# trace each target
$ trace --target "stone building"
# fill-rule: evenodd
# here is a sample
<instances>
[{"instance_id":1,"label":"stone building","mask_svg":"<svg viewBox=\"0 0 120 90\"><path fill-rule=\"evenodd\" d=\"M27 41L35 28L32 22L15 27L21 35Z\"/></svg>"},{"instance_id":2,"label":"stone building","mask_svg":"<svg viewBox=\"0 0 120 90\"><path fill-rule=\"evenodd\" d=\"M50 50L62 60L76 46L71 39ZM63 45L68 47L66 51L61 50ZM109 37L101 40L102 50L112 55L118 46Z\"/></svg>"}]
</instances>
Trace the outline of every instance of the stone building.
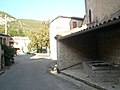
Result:
<instances>
[{"instance_id":1,"label":"stone building","mask_svg":"<svg viewBox=\"0 0 120 90\"><path fill-rule=\"evenodd\" d=\"M86 25L87 26L86 30L85 28L81 30L81 28L75 32L64 35L56 35L57 45L57 52L58 66L60 70L66 69L79 64L80 66L81 64L84 70L89 76L93 81L98 82L105 82L103 81L110 82L120 82L119 80L120 72L120 29L119 31L120 25L120 1L118 0L85 0L85 2L86 14L82 23L82 25ZM107 76L105 77L104 75L106 74ZM102 72L97 72L100 71ZM98 79L99 76L99 81Z\"/></svg>"},{"instance_id":2,"label":"stone building","mask_svg":"<svg viewBox=\"0 0 120 90\"><path fill-rule=\"evenodd\" d=\"M85 0L86 14L83 22L81 23L83 24L85 24L89 27L84 31L87 33L83 34L82 34L79 36L75 34L80 32L79 31L81 31L81 29L77 32L76 31L74 36L77 36L73 38L73 33L65 36L61 36L62 41L61 39L60 41L57 34L56 38L57 36L58 46L58 53L60 53L56 55L58 55L58 59L61 63L62 60L64 60L64 64L59 64L62 65L68 66L72 64L81 61L79 60L90 59L95 59L99 57L100 58L99 56L103 57L102 55L104 51L105 50L101 51L102 49L100 47L108 48L108 46L103 44L104 41L104 44L106 44L106 38L113 39L112 35L110 34L117 33L117 32L113 31L112 33L112 31L106 34L104 31L104 33L102 32L97 35L90 32L88 34L87 29L88 29L95 26L97 28L98 25L99 27L99 24L105 23L110 20L114 18L118 18L116 17L120 15L120 8L119 10L120 5L120 1L118 0L111 0L107 1L103 0L96 1L92 0ZM100 49L99 54L98 51L99 47ZM118 34L119 34L119 30L118 30ZM107 40L109 43L109 44L111 43ZM110 55L106 55L104 56L108 56ZM110 40L110 41L114 41L112 40ZM108 54L107 51L106 54ZM117 36L116 37L117 39ZM110 50L110 47L109 48Z\"/></svg>"},{"instance_id":3,"label":"stone building","mask_svg":"<svg viewBox=\"0 0 120 90\"><path fill-rule=\"evenodd\" d=\"M100 1L96 0L85 0L86 15L85 18L86 22L85 23L87 24L98 23L106 20L111 18L111 17L115 16L119 14L118 12L120 11L120 0L98 0Z\"/></svg>"},{"instance_id":4,"label":"stone building","mask_svg":"<svg viewBox=\"0 0 120 90\"><path fill-rule=\"evenodd\" d=\"M57 35L60 35L62 32L62 35L66 35L68 33L72 33L68 31L72 30L73 28L77 28L81 26L83 19L84 18L72 17L63 16L59 16L57 17L53 20L52 21L50 25L50 47L51 59L53 60L57 60L57 43L55 39L56 34Z\"/></svg>"},{"instance_id":5,"label":"stone building","mask_svg":"<svg viewBox=\"0 0 120 90\"><path fill-rule=\"evenodd\" d=\"M5 64L4 61L4 55L3 57L4 52L1 47L2 44L4 44L8 46L10 46L13 42L12 40L11 42L11 37L8 35L6 35L2 33L0 33L0 69L3 69Z\"/></svg>"},{"instance_id":6,"label":"stone building","mask_svg":"<svg viewBox=\"0 0 120 90\"><path fill-rule=\"evenodd\" d=\"M120 0L101 0L97 1L93 0L85 0L86 14L84 21L84 23L86 23L88 27L92 27L100 24L106 24L108 20L109 21L114 21L114 19L119 19L120 13ZM115 26L109 25L109 27L108 31L100 32L99 30L99 34L97 36L98 40L97 38L97 44L99 44L95 46L97 46L97 50L99 50L96 52L99 52L97 57L100 59L103 59L111 61L113 63L120 64L120 59L117 59L120 57L118 57L120 53L119 51L119 47L116 46L119 46L119 27L118 29L116 25L113 25ZM108 30L105 28L101 29L104 30Z\"/></svg>"},{"instance_id":7,"label":"stone building","mask_svg":"<svg viewBox=\"0 0 120 90\"><path fill-rule=\"evenodd\" d=\"M17 53L17 54L21 54L29 52L28 51L28 45L30 42L29 38L27 37L19 37L15 36L17 37L12 37L12 38L14 42L13 47L16 49Z\"/></svg>"}]
</instances>

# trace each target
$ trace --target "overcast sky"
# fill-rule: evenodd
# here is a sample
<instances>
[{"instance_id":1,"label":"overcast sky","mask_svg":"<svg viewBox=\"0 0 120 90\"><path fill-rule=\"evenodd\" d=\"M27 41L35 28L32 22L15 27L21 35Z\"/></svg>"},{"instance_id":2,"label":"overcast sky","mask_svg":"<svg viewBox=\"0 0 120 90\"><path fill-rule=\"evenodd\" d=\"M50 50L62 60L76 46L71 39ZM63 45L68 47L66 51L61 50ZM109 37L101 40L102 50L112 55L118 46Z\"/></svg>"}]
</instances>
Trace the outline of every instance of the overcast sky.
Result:
<instances>
[{"instance_id":1,"label":"overcast sky","mask_svg":"<svg viewBox=\"0 0 120 90\"><path fill-rule=\"evenodd\" d=\"M6 12L11 15L15 17L21 19L19 18L28 19L42 20L46 20L50 19L51 20L60 15L63 16L71 16L80 17L84 17L85 13L85 9L84 0L0 0L0 11L2 11Z\"/></svg>"}]
</instances>

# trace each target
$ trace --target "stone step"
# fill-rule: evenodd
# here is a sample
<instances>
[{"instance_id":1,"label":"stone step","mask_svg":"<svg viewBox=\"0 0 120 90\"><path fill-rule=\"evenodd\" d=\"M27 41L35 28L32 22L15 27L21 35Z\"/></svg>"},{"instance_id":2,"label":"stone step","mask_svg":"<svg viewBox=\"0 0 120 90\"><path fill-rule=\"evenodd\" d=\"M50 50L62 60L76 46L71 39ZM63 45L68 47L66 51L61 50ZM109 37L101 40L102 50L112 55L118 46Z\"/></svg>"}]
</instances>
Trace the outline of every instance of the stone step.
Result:
<instances>
[{"instance_id":1,"label":"stone step","mask_svg":"<svg viewBox=\"0 0 120 90\"><path fill-rule=\"evenodd\" d=\"M106 75L110 76L114 75L113 76L117 75L115 76L120 76L120 70L102 70L98 71L92 71L91 74L94 75L105 75L106 77Z\"/></svg>"},{"instance_id":2,"label":"stone step","mask_svg":"<svg viewBox=\"0 0 120 90\"><path fill-rule=\"evenodd\" d=\"M109 63L102 63L102 66L100 67L97 62L97 64L93 64L97 66L93 68L90 64L89 66L89 62L85 61L86 62L82 62L83 68L87 75L89 75L90 78L95 82L101 82L99 83L106 82L113 82L118 83L119 82L120 74L120 68L119 67L117 68L118 67L113 67L109 65L107 64Z\"/></svg>"},{"instance_id":3,"label":"stone step","mask_svg":"<svg viewBox=\"0 0 120 90\"><path fill-rule=\"evenodd\" d=\"M95 75L91 76L91 77L94 82L100 83L111 82L119 83L119 77L117 76L106 76L102 75L104 76L98 76Z\"/></svg>"}]
</instances>

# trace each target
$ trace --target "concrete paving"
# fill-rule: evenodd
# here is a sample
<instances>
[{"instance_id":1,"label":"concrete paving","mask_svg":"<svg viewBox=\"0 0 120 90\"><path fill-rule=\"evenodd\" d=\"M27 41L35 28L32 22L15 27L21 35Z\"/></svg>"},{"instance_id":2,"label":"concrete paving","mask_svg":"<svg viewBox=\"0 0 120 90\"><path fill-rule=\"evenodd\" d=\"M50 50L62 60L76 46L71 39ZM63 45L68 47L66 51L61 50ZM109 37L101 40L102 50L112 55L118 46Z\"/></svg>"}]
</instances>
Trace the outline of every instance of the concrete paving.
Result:
<instances>
[{"instance_id":1,"label":"concrete paving","mask_svg":"<svg viewBox=\"0 0 120 90\"><path fill-rule=\"evenodd\" d=\"M61 74L62 74L66 76L70 77L78 81L90 86L95 88L99 90L120 90L120 85L119 84L111 83L96 83L91 80L88 76L89 75L86 75L84 71L81 69L68 69L70 70L65 70L61 71L60 75Z\"/></svg>"},{"instance_id":2,"label":"concrete paving","mask_svg":"<svg viewBox=\"0 0 120 90\"><path fill-rule=\"evenodd\" d=\"M4 70L1 70L0 73L0 75L4 73Z\"/></svg>"},{"instance_id":3,"label":"concrete paving","mask_svg":"<svg viewBox=\"0 0 120 90\"><path fill-rule=\"evenodd\" d=\"M50 75L52 74L48 73L48 68L50 67L51 63L55 63L53 62L52 61L48 59L44 59L44 57L39 57L35 58L36 57L32 55L19 55L15 57L15 64L8 69L6 70L4 74L0 75L0 90L91 90L86 87L82 85L80 86L78 86L72 83L73 82L68 82L68 81L59 77L55 75ZM34 58L30 59L32 58L30 57L34 57Z\"/></svg>"},{"instance_id":4,"label":"concrete paving","mask_svg":"<svg viewBox=\"0 0 120 90\"><path fill-rule=\"evenodd\" d=\"M82 89L87 90L99 90L99 89L92 87L84 83L79 81L79 80L74 79L74 78L67 75L61 74L57 74L56 76L70 82L73 83L73 84L79 86L77 87L82 87L80 86L85 87Z\"/></svg>"}]
</instances>

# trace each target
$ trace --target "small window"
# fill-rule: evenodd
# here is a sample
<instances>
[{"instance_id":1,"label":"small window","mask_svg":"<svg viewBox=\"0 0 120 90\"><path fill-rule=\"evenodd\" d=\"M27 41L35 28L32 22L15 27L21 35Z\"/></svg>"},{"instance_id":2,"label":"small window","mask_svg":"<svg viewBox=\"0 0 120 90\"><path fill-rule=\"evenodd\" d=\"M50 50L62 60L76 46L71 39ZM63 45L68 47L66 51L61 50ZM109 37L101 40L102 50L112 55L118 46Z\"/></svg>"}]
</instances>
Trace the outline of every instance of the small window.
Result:
<instances>
[{"instance_id":1,"label":"small window","mask_svg":"<svg viewBox=\"0 0 120 90\"><path fill-rule=\"evenodd\" d=\"M89 23L93 22L92 21L91 13L91 9L89 9Z\"/></svg>"},{"instance_id":2,"label":"small window","mask_svg":"<svg viewBox=\"0 0 120 90\"><path fill-rule=\"evenodd\" d=\"M77 26L77 22L75 21L71 24L73 24L73 28L76 28Z\"/></svg>"},{"instance_id":3,"label":"small window","mask_svg":"<svg viewBox=\"0 0 120 90\"><path fill-rule=\"evenodd\" d=\"M16 45L18 45L18 42L16 42Z\"/></svg>"}]
</instances>

